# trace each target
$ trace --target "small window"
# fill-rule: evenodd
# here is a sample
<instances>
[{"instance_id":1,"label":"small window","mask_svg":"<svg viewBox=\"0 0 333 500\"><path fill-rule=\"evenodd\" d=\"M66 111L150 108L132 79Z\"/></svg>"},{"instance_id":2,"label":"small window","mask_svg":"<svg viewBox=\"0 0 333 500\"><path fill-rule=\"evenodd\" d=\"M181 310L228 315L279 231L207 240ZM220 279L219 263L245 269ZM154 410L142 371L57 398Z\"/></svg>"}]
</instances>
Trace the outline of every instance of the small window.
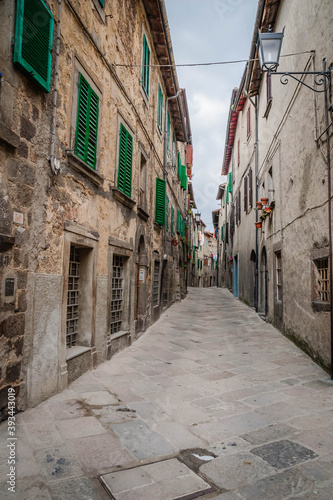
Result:
<instances>
[{"instance_id":1,"label":"small window","mask_svg":"<svg viewBox=\"0 0 333 500\"><path fill-rule=\"evenodd\" d=\"M124 257L117 255L113 255L112 282L111 309L111 320L110 331L111 335L120 331L122 324L122 317L123 291L124 269Z\"/></svg>"},{"instance_id":2,"label":"small window","mask_svg":"<svg viewBox=\"0 0 333 500\"><path fill-rule=\"evenodd\" d=\"M166 181L162 179L158 178L156 178L156 197L155 218L155 222L160 225L164 225L165 223L165 208L166 186Z\"/></svg>"},{"instance_id":3,"label":"small window","mask_svg":"<svg viewBox=\"0 0 333 500\"><path fill-rule=\"evenodd\" d=\"M13 62L26 72L46 92L50 91L52 53L53 31L53 26L54 20L53 15L42 0L17 0L15 38Z\"/></svg>"},{"instance_id":4,"label":"small window","mask_svg":"<svg viewBox=\"0 0 333 500\"><path fill-rule=\"evenodd\" d=\"M244 211L247 212L248 208L248 178L246 175L244 178Z\"/></svg>"},{"instance_id":5,"label":"small window","mask_svg":"<svg viewBox=\"0 0 333 500\"><path fill-rule=\"evenodd\" d=\"M253 190L252 171L252 167L251 169L250 167L248 176L249 194L249 198L248 203L249 207L253 208Z\"/></svg>"},{"instance_id":6,"label":"small window","mask_svg":"<svg viewBox=\"0 0 333 500\"><path fill-rule=\"evenodd\" d=\"M142 209L146 210L146 189L147 167L147 161L144 155L141 152L140 159L140 165L139 186L139 205Z\"/></svg>"},{"instance_id":7,"label":"small window","mask_svg":"<svg viewBox=\"0 0 333 500\"><path fill-rule=\"evenodd\" d=\"M127 130L121 122L120 128L119 145L118 179L117 188L129 197L131 197L132 168L133 144L133 137Z\"/></svg>"},{"instance_id":8,"label":"small window","mask_svg":"<svg viewBox=\"0 0 333 500\"><path fill-rule=\"evenodd\" d=\"M159 289L159 269L160 265L159 261L154 261L154 267L153 286L153 307L157 306L158 305Z\"/></svg>"},{"instance_id":9,"label":"small window","mask_svg":"<svg viewBox=\"0 0 333 500\"><path fill-rule=\"evenodd\" d=\"M96 156L97 148L98 128L99 106L99 98L80 72L79 80L76 129L75 142L75 154L80 158L88 165L94 169L96 169Z\"/></svg>"},{"instance_id":10,"label":"small window","mask_svg":"<svg viewBox=\"0 0 333 500\"><path fill-rule=\"evenodd\" d=\"M317 281L316 285L317 299L318 301L323 302L330 303L330 287L329 264L329 258L322 258L324 259L319 259L315 261L316 267L316 277Z\"/></svg>"},{"instance_id":11,"label":"small window","mask_svg":"<svg viewBox=\"0 0 333 500\"><path fill-rule=\"evenodd\" d=\"M147 40L146 35L144 35L143 42L143 48L142 69L142 86L145 93L148 98L149 96L150 74L150 62L151 54L149 46Z\"/></svg>"},{"instance_id":12,"label":"small window","mask_svg":"<svg viewBox=\"0 0 333 500\"><path fill-rule=\"evenodd\" d=\"M276 277L276 299L278 302L282 302L282 266L281 253L280 251L275 253L275 257Z\"/></svg>"},{"instance_id":13,"label":"small window","mask_svg":"<svg viewBox=\"0 0 333 500\"><path fill-rule=\"evenodd\" d=\"M238 139L237 146L237 163L239 167L240 164L240 139Z\"/></svg>"},{"instance_id":14,"label":"small window","mask_svg":"<svg viewBox=\"0 0 333 500\"><path fill-rule=\"evenodd\" d=\"M163 128L163 93L160 84L158 84L158 98L157 117L157 126L160 133L162 134Z\"/></svg>"}]
</instances>

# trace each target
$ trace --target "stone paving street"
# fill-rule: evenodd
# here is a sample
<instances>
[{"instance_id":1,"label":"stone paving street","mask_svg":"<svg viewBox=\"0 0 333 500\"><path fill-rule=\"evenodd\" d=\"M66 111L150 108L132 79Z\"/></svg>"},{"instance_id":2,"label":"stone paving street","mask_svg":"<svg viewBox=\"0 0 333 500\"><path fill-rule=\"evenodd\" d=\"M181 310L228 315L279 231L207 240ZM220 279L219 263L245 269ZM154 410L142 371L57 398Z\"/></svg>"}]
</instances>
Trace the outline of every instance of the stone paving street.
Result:
<instances>
[{"instance_id":1,"label":"stone paving street","mask_svg":"<svg viewBox=\"0 0 333 500\"><path fill-rule=\"evenodd\" d=\"M51 398L36 408L17 415L17 493L7 492L6 477L8 472L7 421L0 425L1 450L0 499L4 500L16 498L24 500L168 500L186 498L233 500L331 499L333 488L333 387L327 374L273 327L265 322L252 310L232 297L226 289L190 289L186 299L172 307L130 347L71 384L68 390Z\"/></svg>"}]
</instances>

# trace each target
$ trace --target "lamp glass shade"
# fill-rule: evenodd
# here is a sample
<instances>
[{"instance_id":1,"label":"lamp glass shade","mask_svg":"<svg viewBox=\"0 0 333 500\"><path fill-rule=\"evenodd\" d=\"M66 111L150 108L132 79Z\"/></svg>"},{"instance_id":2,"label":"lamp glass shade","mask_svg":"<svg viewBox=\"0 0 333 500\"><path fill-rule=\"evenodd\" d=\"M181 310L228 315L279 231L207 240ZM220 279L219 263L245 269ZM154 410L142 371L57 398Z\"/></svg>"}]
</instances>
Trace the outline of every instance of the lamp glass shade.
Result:
<instances>
[{"instance_id":1,"label":"lamp glass shade","mask_svg":"<svg viewBox=\"0 0 333 500\"><path fill-rule=\"evenodd\" d=\"M259 42L258 53L260 66L263 71L268 71L272 72L276 70L279 64L279 60L284 32L280 33L276 33L270 32L261 34L259 30Z\"/></svg>"},{"instance_id":2,"label":"lamp glass shade","mask_svg":"<svg viewBox=\"0 0 333 500\"><path fill-rule=\"evenodd\" d=\"M200 222L201 213L197 213L196 212L195 217L196 222Z\"/></svg>"}]
</instances>

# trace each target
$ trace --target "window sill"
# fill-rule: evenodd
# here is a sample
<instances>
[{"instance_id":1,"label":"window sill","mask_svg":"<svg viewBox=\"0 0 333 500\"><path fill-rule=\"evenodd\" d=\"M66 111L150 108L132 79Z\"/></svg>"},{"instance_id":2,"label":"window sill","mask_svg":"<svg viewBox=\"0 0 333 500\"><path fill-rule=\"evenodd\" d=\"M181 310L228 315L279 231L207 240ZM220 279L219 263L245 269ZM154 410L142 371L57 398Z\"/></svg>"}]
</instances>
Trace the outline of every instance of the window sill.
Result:
<instances>
[{"instance_id":1,"label":"window sill","mask_svg":"<svg viewBox=\"0 0 333 500\"><path fill-rule=\"evenodd\" d=\"M117 188L113 186L112 190L113 196L116 200L120 202L127 207L131 209L133 209L136 204L137 203Z\"/></svg>"},{"instance_id":2,"label":"window sill","mask_svg":"<svg viewBox=\"0 0 333 500\"><path fill-rule=\"evenodd\" d=\"M68 346L66 349L66 361L67 361L83 354L89 351L91 351L91 347L77 345L69 348Z\"/></svg>"},{"instance_id":3,"label":"window sill","mask_svg":"<svg viewBox=\"0 0 333 500\"><path fill-rule=\"evenodd\" d=\"M148 220L150 216L149 215L142 207L138 206L137 211L139 217L145 221L147 221Z\"/></svg>"},{"instance_id":4,"label":"window sill","mask_svg":"<svg viewBox=\"0 0 333 500\"><path fill-rule=\"evenodd\" d=\"M313 301L312 302L312 308L314 312L330 312L330 304L329 302Z\"/></svg>"},{"instance_id":5,"label":"window sill","mask_svg":"<svg viewBox=\"0 0 333 500\"><path fill-rule=\"evenodd\" d=\"M111 341L119 338L125 336L129 336L130 334L130 332L126 330L124 331L120 331L116 333L110 335L110 339Z\"/></svg>"},{"instance_id":6,"label":"window sill","mask_svg":"<svg viewBox=\"0 0 333 500\"><path fill-rule=\"evenodd\" d=\"M75 155L72 153L67 152L68 158L68 164L75 170L79 172L83 175L89 178L92 182L98 186L100 186L103 184L104 178L97 172L87 165L80 159Z\"/></svg>"},{"instance_id":7,"label":"window sill","mask_svg":"<svg viewBox=\"0 0 333 500\"><path fill-rule=\"evenodd\" d=\"M272 105L272 99L271 97L267 103L266 109L264 114L263 117L267 119L268 116Z\"/></svg>"}]
</instances>

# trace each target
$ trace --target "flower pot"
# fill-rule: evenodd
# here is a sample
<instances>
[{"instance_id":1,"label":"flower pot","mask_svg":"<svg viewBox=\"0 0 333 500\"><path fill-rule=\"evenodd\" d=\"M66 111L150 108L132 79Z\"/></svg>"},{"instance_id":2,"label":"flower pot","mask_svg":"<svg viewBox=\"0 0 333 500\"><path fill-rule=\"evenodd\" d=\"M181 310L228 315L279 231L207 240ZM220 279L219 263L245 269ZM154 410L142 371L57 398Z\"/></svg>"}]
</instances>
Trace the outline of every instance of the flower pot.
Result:
<instances>
[{"instance_id":1,"label":"flower pot","mask_svg":"<svg viewBox=\"0 0 333 500\"><path fill-rule=\"evenodd\" d=\"M261 210L262 208L262 202L261 201L257 201L256 203L257 207L257 209Z\"/></svg>"},{"instance_id":2,"label":"flower pot","mask_svg":"<svg viewBox=\"0 0 333 500\"><path fill-rule=\"evenodd\" d=\"M256 228L258 229L262 227L262 222L261 221L257 221L256 223L255 221Z\"/></svg>"},{"instance_id":3,"label":"flower pot","mask_svg":"<svg viewBox=\"0 0 333 500\"><path fill-rule=\"evenodd\" d=\"M269 214L273 211L272 210L270 207L267 207L265 210L266 213Z\"/></svg>"},{"instance_id":4,"label":"flower pot","mask_svg":"<svg viewBox=\"0 0 333 500\"><path fill-rule=\"evenodd\" d=\"M268 201L268 198L261 198L261 201L263 205L267 205Z\"/></svg>"}]
</instances>

